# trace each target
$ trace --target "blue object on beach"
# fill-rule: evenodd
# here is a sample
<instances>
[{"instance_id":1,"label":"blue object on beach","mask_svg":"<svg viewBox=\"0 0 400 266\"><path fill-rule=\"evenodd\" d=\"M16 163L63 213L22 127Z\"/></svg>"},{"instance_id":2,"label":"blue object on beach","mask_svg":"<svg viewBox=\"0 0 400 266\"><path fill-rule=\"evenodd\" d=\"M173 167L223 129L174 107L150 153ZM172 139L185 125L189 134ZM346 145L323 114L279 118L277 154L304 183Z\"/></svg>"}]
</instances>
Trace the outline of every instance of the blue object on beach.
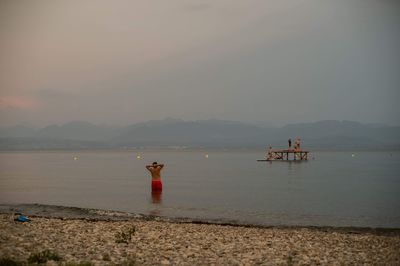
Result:
<instances>
[{"instance_id":1,"label":"blue object on beach","mask_svg":"<svg viewBox=\"0 0 400 266\"><path fill-rule=\"evenodd\" d=\"M25 216L21 215L18 216L18 217L14 219L15 221L22 222L30 222L31 220Z\"/></svg>"}]
</instances>

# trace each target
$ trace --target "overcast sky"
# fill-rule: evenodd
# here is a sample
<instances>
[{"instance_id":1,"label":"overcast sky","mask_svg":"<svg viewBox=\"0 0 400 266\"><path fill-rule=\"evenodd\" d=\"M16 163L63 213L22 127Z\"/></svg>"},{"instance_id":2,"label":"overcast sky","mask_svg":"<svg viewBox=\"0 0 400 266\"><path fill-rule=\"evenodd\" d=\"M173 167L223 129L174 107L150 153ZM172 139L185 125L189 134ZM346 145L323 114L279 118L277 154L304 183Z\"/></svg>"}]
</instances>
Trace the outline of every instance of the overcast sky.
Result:
<instances>
[{"instance_id":1,"label":"overcast sky","mask_svg":"<svg viewBox=\"0 0 400 266\"><path fill-rule=\"evenodd\" d=\"M170 117L188 120L219 119L249 122L265 122L275 125L332 119L400 125L400 1L377 0L175 0L101 1L97 0L33 1L0 0L0 126L27 123L39 126L76 121L87 121L99 124L125 125L143 121Z\"/></svg>"}]
</instances>

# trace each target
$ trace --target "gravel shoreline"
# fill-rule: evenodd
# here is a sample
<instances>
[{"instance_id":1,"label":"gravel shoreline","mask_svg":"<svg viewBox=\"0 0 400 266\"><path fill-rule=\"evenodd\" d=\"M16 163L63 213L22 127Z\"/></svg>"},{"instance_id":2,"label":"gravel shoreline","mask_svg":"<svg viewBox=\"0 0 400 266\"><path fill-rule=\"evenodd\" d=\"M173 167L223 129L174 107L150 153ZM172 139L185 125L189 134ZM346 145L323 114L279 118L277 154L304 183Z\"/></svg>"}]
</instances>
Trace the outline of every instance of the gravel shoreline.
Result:
<instances>
[{"instance_id":1,"label":"gravel shoreline","mask_svg":"<svg viewBox=\"0 0 400 266\"><path fill-rule=\"evenodd\" d=\"M208 224L184 223L150 220L135 218L123 221L113 221L33 217L31 223L20 223L13 221L13 216L9 214L0 214L0 259L8 258L21 262L26 261L33 254L46 250L50 250L58 254L63 259L58 262L47 262L48 265L89 262L95 265L256 265L350 265L400 265L400 234L398 230L384 232L364 231L323 230L315 228L282 228L276 227L264 228Z\"/></svg>"}]
</instances>

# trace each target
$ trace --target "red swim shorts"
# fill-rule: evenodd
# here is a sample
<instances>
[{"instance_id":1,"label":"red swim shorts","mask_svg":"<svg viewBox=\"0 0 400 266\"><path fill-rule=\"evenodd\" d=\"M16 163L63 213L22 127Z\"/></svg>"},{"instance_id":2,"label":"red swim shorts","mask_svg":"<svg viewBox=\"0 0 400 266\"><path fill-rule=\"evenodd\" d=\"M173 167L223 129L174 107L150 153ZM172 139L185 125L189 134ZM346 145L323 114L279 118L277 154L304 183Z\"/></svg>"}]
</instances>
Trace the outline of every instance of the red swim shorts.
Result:
<instances>
[{"instance_id":1,"label":"red swim shorts","mask_svg":"<svg viewBox=\"0 0 400 266\"><path fill-rule=\"evenodd\" d=\"M162 191L162 184L161 180L152 180L152 191Z\"/></svg>"}]
</instances>

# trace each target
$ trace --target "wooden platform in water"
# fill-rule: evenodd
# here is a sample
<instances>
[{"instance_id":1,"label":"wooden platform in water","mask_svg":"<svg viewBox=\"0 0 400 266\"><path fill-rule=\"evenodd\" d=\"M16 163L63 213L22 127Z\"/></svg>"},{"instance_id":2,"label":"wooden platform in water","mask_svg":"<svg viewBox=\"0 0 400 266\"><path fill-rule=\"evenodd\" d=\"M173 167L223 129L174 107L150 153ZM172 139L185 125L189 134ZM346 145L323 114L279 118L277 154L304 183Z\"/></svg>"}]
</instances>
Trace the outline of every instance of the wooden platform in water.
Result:
<instances>
[{"instance_id":1,"label":"wooden platform in water","mask_svg":"<svg viewBox=\"0 0 400 266\"><path fill-rule=\"evenodd\" d=\"M257 162L282 162L299 163L303 161L309 161L307 160L282 160L274 159L270 160L264 159L257 159Z\"/></svg>"},{"instance_id":2,"label":"wooden platform in water","mask_svg":"<svg viewBox=\"0 0 400 266\"><path fill-rule=\"evenodd\" d=\"M308 160L308 155L309 151L301 150L287 149L283 149L285 150L272 150L271 153L270 158L269 158L262 160L256 160L259 161L297 161Z\"/></svg>"}]
</instances>

